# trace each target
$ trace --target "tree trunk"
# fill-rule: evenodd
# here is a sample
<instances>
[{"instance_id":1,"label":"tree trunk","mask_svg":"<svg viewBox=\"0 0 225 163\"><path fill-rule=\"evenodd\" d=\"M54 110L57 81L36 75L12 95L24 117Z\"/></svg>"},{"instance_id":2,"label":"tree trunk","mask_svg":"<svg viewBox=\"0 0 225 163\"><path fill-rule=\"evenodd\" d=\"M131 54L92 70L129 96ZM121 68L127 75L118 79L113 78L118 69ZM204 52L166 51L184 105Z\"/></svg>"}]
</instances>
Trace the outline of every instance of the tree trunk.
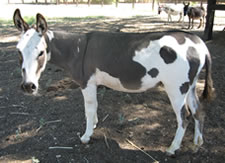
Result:
<instances>
[{"instance_id":1,"label":"tree trunk","mask_svg":"<svg viewBox=\"0 0 225 163\"><path fill-rule=\"evenodd\" d=\"M152 12L154 10L155 2L155 0L153 0L152 3Z\"/></svg>"},{"instance_id":2,"label":"tree trunk","mask_svg":"<svg viewBox=\"0 0 225 163\"><path fill-rule=\"evenodd\" d=\"M133 0L132 5L133 10L135 6L135 0Z\"/></svg>"},{"instance_id":3,"label":"tree trunk","mask_svg":"<svg viewBox=\"0 0 225 163\"><path fill-rule=\"evenodd\" d=\"M200 5L202 8L203 6L203 0L201 0Z\"/></svg>"},{"instance_id":4,"label":"tree trunk","mask_svg":"<svg viewBox=\"0 0 225 163\"><path fill-rule=\"evenodd\" d=\"M120 0L116 0L116 9L118 6L118 1Z\"/></svg>"}]
</instances>

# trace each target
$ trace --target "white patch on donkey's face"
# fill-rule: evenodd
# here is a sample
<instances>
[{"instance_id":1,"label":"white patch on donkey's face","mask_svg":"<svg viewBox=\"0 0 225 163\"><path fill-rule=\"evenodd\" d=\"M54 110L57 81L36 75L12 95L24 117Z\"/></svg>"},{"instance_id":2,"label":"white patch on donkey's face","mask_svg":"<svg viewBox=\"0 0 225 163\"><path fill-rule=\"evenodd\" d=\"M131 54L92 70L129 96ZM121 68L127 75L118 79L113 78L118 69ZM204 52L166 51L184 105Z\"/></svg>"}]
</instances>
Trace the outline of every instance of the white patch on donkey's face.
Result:
<instances>
[{"instance_id":1,"label":"white patch on donkey's face","mask_svg":"<svg viewBox=\"0 0 225 163\"><path fill-rule=\"evenodd\" d=\"M41 73L45 68L47 60L47 58L46 49L47 45L43 36L34 29L32 28L30 29L24 33L23 32L21 38L19 41L17 45L17 49L20 51L23 62L21 66L22 74L24 83L32 83L36 86L36 90L33 94L37 93L38 87L38 81L40 77Z\"/></svg>"}]
</instances>

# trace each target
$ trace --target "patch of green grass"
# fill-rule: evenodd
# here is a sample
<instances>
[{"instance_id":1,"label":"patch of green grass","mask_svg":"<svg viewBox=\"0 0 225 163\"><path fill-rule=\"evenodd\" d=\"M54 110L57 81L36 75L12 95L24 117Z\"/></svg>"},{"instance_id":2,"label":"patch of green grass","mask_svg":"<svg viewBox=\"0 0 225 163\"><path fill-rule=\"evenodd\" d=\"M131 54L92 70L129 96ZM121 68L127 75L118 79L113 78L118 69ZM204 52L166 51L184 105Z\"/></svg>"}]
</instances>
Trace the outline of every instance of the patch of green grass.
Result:
<instances>
[{"instance_id":1,"label":"patch of green grass","mask_svg":"<svg viewBox=\"0 0 225 163\"><path fill-rule=\"evenodd\" d=\"M13 25L13 21L11 20L0 19L0 27L5 27L12 26Z\"/></svg>"},{"instance_id":2,"label":"patch of green grass","mask_svg":"<svg viewBox=\"0 0 225 163\"><path fill-rule=\"evenodd\" d=\"M105 16L85 16L87 17L83 17L83 19L102 19L107 17Z\"/></svg>"},{"instance_id":3,"label":"patch of green grass","mask_svg":"<svg viewBox=\"0 0 225 163\"><path fill-rule=\"evenodd\" d=\"M40 127L43 127L45 123L44 117L43 119L42 117L39 121L40 125Z\"/></svg>"},{"instance_id":4,"label":"patch of green grass","mask_svg":"<svg viewBox=\"0 0 225 163\"><path fill-rule=\"evenodd\" d=\"M24 18L25 22L29 25L33 25L36 21L34 16L29 17L31 16L25 16Z\"/></svg>"},{"instance_id":5,"label":"patch of green grass","mask_svg":"<svg viewBox=\"0 0 225 163\"><path fill-rule=\"evenodd\" d=\"M6 20L8 19L0 19L0 27L7 27L15 25L14 24L12 19L10 20L11 19ZM35 22L35 17L31 17L25 16L24 18L25 22L26 22L30 25L34 24Z\"/></svg>"},{"instance_id":6,"label":"patch of green grass","mask_svg":"<svg viewBox=\"0 0 225 163\"><path fill-rule=\"evenodd\" d=\"M87 16L85 17L66 17L60 18L56 17L52 18L47 18L47 23L48 21L51 22L73 22L80 21L85 20L83 21L90 19L103 19L107 18L104 16Z\"/></svg>"},{"instance_id":7,"label":"patch of green grass","mask_svg":"<svg viewBox=\"0 0 225 163\"><path fill-rule=\"evenodd\" d=\"M84 21L90 19L105 19L108 17L102 16L88 16L84 17L69 17L57 18L59 17L51 18L45 17L47 21L47 23L51 23L66 22L71 22L82 21L82 20ZM13 20L10 20L0 19L0 27L4 27L13 26ZM36 18L33 16L25 16L24 19L27 24L31 26L32 25L36 23Z\"/></svg>"}]
</instances>

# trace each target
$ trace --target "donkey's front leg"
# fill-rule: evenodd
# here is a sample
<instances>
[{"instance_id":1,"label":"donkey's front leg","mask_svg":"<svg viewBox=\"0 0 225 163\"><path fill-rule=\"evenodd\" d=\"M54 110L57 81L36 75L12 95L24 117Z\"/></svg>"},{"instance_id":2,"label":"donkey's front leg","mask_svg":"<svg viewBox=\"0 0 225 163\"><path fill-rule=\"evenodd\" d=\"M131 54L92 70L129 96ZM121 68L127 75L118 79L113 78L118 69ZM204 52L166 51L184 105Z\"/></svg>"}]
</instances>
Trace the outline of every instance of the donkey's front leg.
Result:
<instances>
[{"instance_id":1,"label":"donkey's front leg","mask_svg":"<svg viewBox=\"0 0 225 163\"><path fill-rule=\"evenodd\" d=\"M182 13L180 13L180 17L178 21L179 23L181 21L182 17Z\"/></svg>"},{"instance_id":2,"label":"donkey's front leg","mask_svg":"<svg viewBox=\"0 0 225 163\"><path fill-rule=\"evenodd\" d=\"M93 84L94 85L88 85L84 90L83 88L82 92L84 99L85 110L86 122L86 129L85 133L81 138L81 142L83 143L87 143L89 142L91 135L92 137L94 126L95 128L98 120L97 115L97 97L96 93L97 89L97 86Z\"/></svg>"},{"instance_id":3,"label":"donkey's front leg","mask_svg":"<svg viewBox=\"0 0 225 163\"><path fill-rule=\"evenodd\" d=\"M172 20L172 19L170 11L168 13L168 17L167 21L168 23L173 21Z\"/></svg>"},{"instance_id":4,"label":"donkey's front leg","mask_svg":"<svg viewBox=\"0 0 225 163\"><path fill-rule=\"evenodd\" d=\"M188 29L190 29L191 18L189 16L189 22Z\"/></svg>"}]
</instances>

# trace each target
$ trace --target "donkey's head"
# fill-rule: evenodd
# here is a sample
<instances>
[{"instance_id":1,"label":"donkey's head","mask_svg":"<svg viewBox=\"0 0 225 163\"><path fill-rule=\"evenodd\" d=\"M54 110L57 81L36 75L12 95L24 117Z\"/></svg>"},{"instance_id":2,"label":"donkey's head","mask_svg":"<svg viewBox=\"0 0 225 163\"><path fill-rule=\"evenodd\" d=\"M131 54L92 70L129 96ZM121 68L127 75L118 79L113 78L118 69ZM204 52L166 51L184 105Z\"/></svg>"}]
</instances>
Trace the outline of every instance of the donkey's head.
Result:
<instances>
[{"instance_id":1,"label":"donkey's head","mask_svg":"<svg viewBox=\"0 0 225 163\"><path fill-rule=\"evenodd\" d=\"M19 9L16 9L13 17L14 23L16 27L20 32L21 30L21 37L17 45L20 61L23 80L22 81L21 88L26 92L32 94L36 94L38 90L38 81L42 72L44 71L47 61L48 56L47 55L47 45L44 36L47 31L47 24L44 18L41 14L37 14L36 17L36 27L33 26L31 27L25 22L21 16L20 11Z\"/></svg>"},{"instance_id":2,"label":"donkey's head","mask_svg":"<svg viewBox=\"0 0 225 163\"><path fill-rule=\"evenodd\" d=\"M187 4L184 2L183 3L184 7L183 10L184 16L186 16L189 9L190 3L189 1Z\"/></svg>"}]
</instances>

